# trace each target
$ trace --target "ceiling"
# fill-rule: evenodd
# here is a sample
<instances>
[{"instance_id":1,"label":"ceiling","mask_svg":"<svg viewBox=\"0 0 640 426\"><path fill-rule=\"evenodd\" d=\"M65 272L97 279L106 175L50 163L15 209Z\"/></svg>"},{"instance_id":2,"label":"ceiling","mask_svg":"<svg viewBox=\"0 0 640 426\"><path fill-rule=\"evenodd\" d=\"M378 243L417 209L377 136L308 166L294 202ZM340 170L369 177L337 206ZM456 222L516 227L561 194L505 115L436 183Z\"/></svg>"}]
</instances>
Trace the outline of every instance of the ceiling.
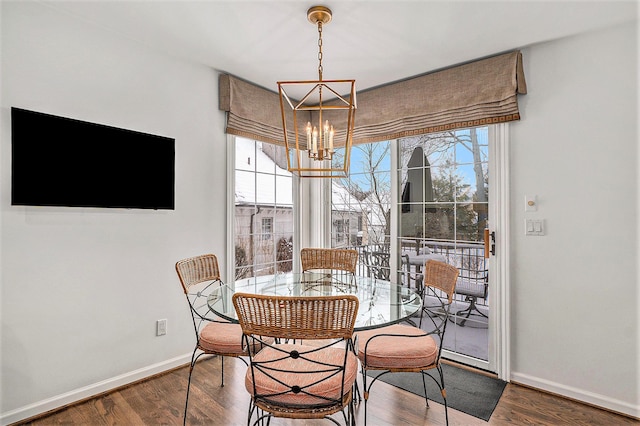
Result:
<instances>
[{"instance_id":1,"label":"ceiling","mask_svg":"<svg viewBox=\"0 0 640 426\"><path fill-rule=\"evenodd\" d=\"M617 25L638 19L638 1L553 1L415 0L411 1L337 0L320 2L307 0L272 1L220 0L198 1L75 1L39 0L45 5L165 54L204 64L217 70L227 72L275 91L277 80L312 80L317 78L318 58L318 35L316 27L307 21L306 10L313 5L328 6L333 12L333 20L323 28L323 79L356 79L359 90L406 78L490 55L588 31Z\"/></svg>"}]
</instances>

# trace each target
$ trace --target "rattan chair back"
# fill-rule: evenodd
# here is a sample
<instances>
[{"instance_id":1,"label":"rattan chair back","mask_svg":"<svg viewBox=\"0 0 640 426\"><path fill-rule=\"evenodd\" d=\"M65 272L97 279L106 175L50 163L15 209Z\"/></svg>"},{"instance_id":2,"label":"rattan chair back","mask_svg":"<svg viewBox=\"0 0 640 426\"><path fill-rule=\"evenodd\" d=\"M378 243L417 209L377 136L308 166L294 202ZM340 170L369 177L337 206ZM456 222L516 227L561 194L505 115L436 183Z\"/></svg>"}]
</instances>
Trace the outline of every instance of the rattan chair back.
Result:
<instances>
[{"instance_id":1,"label":"rattan chair back","mask_svg":"<svg viewBox=\"0 0 640 426\"><path fill-rule=\"evenodd\" d=\"M353 389L358 371L358 361L354 351L352 337L358 310L358 298L353 295L306 297L277 296L237 293L233 297L233 302L249 352L249 366L245 379L245 386L251 397L248 422L256 415L255 424L260 424L270 416L298 419L320 419L341 412L346 425L354 425Z\"/></svg>"},{"instance_id":2,"label":"rattan chair back","mask_svg":"<svg viewBox=\"0 0 640 426\"><path fill-rule=\"evenodd\" d=\"M197 337L202 326L211 321L220 321L220 319L213 316L206 302L206 298L201 295L208 293L213 288L223 284L220 278L219 268L216 255L211 254L206 254L180 260L174 265L184 292L190 307Z\"/></svg>"},{"instance_id":3,"label":"rattan chair back","mask_svg":"<svg viewBox=\"0 0 640 426\"><path fill-rule=\"evenodd\" d=\"M217 258L214 254L206 254L181 260L176 263L175 268L185 293L186 294L191 286L207 281L220 281L220 273Z\"/></svg>"},{"instance_id":4,"label":"rattan chair back","mask_svg":"<svg viewBox=\"0 0 640 426\"><path fill-rule=\"evenodd\" d=\"M347 339L352 337L358 309L358 298L354 295L303 297L275 296L241 293L236 293L232 298L239 322L245 334L290 339Z\"/></svg>"},{"instance_id":5,"label":"rattan chair back","mask_svg":"<svg viewBox=\"0 0 640 426\"><path fill-rule=\"evenodd\" d=\"M451 303L459 274L458 270L455 266L442 262L434 260L429 260L425 262L424 273L424 286L434 288L446 293L449 305Z\"/></svg>"},{"instance_id":6,"label":"rattan chair back","mask_svg":"<svg viewBox=\"0 0 640 426\"><path fill-rule=\"evenodd\" d=\"M336 249L314 248L303 248L301 251L301 257L302 271L329 269L349 272L355 275L358 259L358 251L351 249Z\"/></svg>"}]
</instances>

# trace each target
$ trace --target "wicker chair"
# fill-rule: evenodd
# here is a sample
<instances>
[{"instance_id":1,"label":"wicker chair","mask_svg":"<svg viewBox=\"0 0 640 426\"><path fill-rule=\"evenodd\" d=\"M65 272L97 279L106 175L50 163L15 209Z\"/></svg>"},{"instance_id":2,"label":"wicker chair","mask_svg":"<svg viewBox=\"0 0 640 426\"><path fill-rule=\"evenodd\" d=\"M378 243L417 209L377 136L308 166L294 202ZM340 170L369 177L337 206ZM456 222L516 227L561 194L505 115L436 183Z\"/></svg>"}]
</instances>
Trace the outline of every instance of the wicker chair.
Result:
<instances>
[{"instance_id":1,"label":"wicker chair","mask_svg":"<svg viewBox=\"0 0 640 426\"><path fill-rule=\"evenodd\" d=\"M299 419L315 419L326 418L340 425L336 419L328 416L340 412L346 425L354 425L353 387L358 373L358 360L354 352L352 336L358 309L358 298L353 295L314 297L298 297L276 296L236 293L232 298L245 338L245 346L261 350L250 350L250 362L245 379L245 386L251 397L248 419L248 425L255 414L255 424L272 417ZM289 339L310 341L314 343L300 344L286 343ZM265 337L273 338L275 343L268 341Z\"/></svg>"},{"instance_id":2,"label":"wicker chair","mask_svg":"<svg viewBox=\"0 0 640 426\"><path fill-rule=\"evenodd\" d=\"M415 326L397 324L381 328L356 333L356 345L358 349L358 356L361 362L365 404L365 426L367 415L367 403L372 385L383 375L396 372L419 372L422 377L426 403L429 408L427 395L425 377L429 377L438 385L444 400L446 422L448 425L448 411L444 378L440 362L443 341L450 314L450 308L458 275L458 269L449 264L429 259L425 264L423 296L438 301L441 307L436 313L426 316L431 320L433 328L428 333ZM371 370L383 371L372 379L367 387L367 373ZM433 374L429 370L436 370Z\"/></svg>"},{"instance_id":3,"label":"wicker chair","mask_svg":"<svg viewBox=\"0 0 640 426\"><path fill-rule=\"evenodd\" d=\"M301 251L301 256L302 272L317 270L321 270L330 271L331 280L341 283L347 282L352 283L355 281L355 277L358 258L358 251L351 249L336 249L314 248L303 248Z\"/></svg>"},{"instance_id":4,"label":"wicker chair","mask_svg":"<svg viewBox=\"0 0 640 426\"><path fill-rule=\"evenodd\" d=\"M184 421L186 425L186 419L191 379L194 368L199 357L203 355L217 355L221 357L222 368L221 379L221 386L224 386L224 356L234 357L247 356L248 352L243 345L242 330L239 325L213 317L207 305L206 296L213 286L222 285L216 256L212 254L206 254L178 261L175 266L176 271L189 304L196 336L196 344L191 359L185 404ZM245 360L240 358L245 364Z\"/></svg>"}]
</instances>

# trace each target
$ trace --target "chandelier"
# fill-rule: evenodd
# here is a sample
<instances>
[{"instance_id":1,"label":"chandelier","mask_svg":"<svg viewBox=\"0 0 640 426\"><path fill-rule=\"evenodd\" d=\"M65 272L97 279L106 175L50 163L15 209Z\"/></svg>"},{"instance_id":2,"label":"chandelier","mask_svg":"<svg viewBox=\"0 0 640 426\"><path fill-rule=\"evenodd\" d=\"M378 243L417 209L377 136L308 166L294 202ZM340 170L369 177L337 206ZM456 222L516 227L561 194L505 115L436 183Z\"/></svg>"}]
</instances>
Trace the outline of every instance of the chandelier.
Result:
<instances>
[{"instance_id":1,"label":"chandelier","mask_svg":"<svg viewBox=\"0 0 640 426\"><path fill-rule=\"evenodd\" d=\"M302 177L345 177L348 173L356 107L355 80L323 80L323 43L322 36L323 26L332 20L332 11L324 6L313 6L307 12L308 20L318 28L318 79L303 81L281 81L277 83L280 101L288 170Z\"/></svg>"}]
</instances>

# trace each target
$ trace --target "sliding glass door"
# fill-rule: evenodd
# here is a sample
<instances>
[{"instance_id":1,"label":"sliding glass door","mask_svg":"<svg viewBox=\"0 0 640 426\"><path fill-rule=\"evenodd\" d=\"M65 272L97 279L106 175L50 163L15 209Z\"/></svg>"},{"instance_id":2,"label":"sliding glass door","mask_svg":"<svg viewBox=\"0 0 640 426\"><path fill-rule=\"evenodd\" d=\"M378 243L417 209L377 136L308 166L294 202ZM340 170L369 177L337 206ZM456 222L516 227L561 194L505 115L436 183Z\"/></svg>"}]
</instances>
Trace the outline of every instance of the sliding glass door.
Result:
<instances>
[{"instance_id":1,"label":"sliding glass door","mask_svg":"<svg viewBox=\"0 0 640 426\"><path fill-rule=\"evenodd\" d=\"M489 225L489 127L479 127L377 143L353 146L349 177L342 179L331 179L325 185L331 185L331 212L329 224L332 248L356 248L359 253L359 273L402 283L413 288L420 285L422 266L428 257L454 264L460 271L453 308L454 316L445 345L447 357L490 370L491 344L489 289L490 271L484 248L485 230Z\"/></svg>"},{"instance_id":2,"label":"sliding glass door","mask_svg":"<svg viewBox=\"0 0 640 426\"><path fill-rule=\"evenodd\" d=\"M398 166L397 170L398 200L396 209L398 232L395 243L398 253L397 273L408 286L420 285L422 264L429 259L439 260L455 265L460 272L452 309L454 316L445 340L444 347L448 352L448 356L479 367L489 368L489 318L491 314L489 300L489 263L485 257L484 242L489 215L489 127L480 127L407 138L398 140Z\"/></svg>"}]
</instances>

